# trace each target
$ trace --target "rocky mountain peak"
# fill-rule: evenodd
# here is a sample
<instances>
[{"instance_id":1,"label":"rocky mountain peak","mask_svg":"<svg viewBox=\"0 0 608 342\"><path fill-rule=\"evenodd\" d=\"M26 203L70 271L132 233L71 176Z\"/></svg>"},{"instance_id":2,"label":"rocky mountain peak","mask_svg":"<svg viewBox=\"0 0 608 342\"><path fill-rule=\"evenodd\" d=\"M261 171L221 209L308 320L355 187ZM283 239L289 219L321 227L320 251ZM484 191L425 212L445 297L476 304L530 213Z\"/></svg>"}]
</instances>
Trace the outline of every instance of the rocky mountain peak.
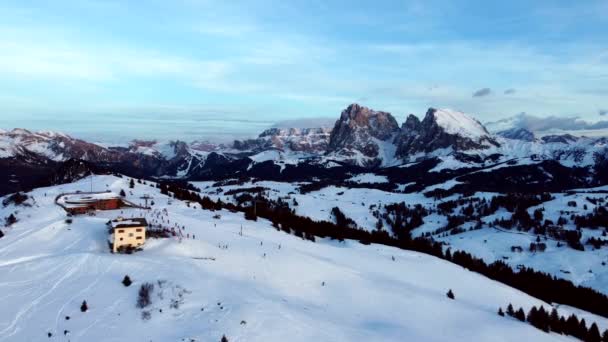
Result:
<instances>
[{"instance_id":1,"label":"rocky mountain peak","mask_svg":"<svg viewBox=\"0 0 608 342\"><path fill-rule=\"evenodd\" d=\"M499 145L482 124L465 113L448 109L441 109L429 108L424 118L421 122L414 116L410 115L402 127L400 134L396 139L397 150L396 154L398 157L407 159L410 156L422 152L430 152L440 149L451 148L455 151L462 151L476 149L485 149L490 147Z\"/></svg>"},{"instance_id":2,"label":"rocky mountain peak","mask_svg":"<svg viewBox=\"0 0 608 342\"><path fill-rule=\"evenodd\" d=\"M264 130L256 139L238 140L234 141L233 148L242 151L247 151L258 152L269 149L276 149L283 150L287 149L292 151L312 153L324 153L327 147L331 130L327 128L275 128Z\"/></svg>"},{"instance_id":3,"label":"rocky mountain peak","mask_svg":"<svg viewBox=\"0 0 608 342\"><path fill-rule=\"evenodd\" d=\"M342 111L339 121L337 120L330 137L328 149L328 153L336 153L349 156L354 156L359 153L368 158L377 158L383 148L383 142L391 142L395 136L399 131L398 123L390 113L381 111L376 111L357 104L352 104Z\"/></svg>"},{"instance_id":4,"label":"rocky mountain peak","mask_svg":"<svg viewBox=\"0 0 608 342\"><path fill-rule=\"evenodd\" d=\"M412 114L409 114L401 129L403 133L404 132L419 132L422 126L421 122L417 117Z\"/></svg>"},{"instance_id":5,"label":"rocky mountain peak","mask_svg":"<svg viewBox=\"0 0 608 342\"><path fill-rule=\"evenodd\" d=\"M376 111L355 103L350 105L344 110L342 112L340 118L336 123L332 132L340 131L337 133L344 132L348 132L358 128L366 130L374 137L381 140L385 140L390 137L393 133L399 129L397 121L390 113L381 111ZM335 136L338 137L340 133Z\"/></svg>"}]
</instances>

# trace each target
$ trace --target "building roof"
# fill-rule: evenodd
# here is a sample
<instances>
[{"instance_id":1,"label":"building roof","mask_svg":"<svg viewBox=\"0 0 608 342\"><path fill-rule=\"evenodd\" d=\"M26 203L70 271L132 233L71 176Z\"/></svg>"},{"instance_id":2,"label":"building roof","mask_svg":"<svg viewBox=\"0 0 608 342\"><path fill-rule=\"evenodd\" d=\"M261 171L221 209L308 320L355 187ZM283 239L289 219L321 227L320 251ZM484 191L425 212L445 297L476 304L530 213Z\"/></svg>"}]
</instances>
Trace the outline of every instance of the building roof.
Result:
<instances>
[{"instance_id":1,"label":"building roof","mask_svg":"<svg viewBox=\"0 0 608 342\"><path fill-rule=\"evenodd\" d=\"M118 218L116 219L111 221L111 225L113 229L120 228L138 227L147 226L147 222L145 218L132 218L126 219L122 218Z\"/></svg>"},{"instance_id":2,"label":"building roof","mask_svg":"<svg viewBox=\"0 0 608 342\"><path fill-rule=\"evenodd\" d=\"M90 193L72 194L64 195L59 198L58 202L68 208L82 207L95 202L106 200L119 199L120 197L116 194L112 192L102 192L98 193Z\"/></svg>"}]
</instances>

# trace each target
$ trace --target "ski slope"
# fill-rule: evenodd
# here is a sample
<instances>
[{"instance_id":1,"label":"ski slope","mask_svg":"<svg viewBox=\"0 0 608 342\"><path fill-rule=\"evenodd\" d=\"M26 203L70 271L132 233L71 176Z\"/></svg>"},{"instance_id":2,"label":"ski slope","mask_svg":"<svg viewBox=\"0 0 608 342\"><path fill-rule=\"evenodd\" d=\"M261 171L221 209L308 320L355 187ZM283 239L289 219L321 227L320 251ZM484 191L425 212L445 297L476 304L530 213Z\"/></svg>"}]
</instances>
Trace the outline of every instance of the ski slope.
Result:
<instances>
[{"instance_id":1,"label":"ski slope","mask_svg":"<svg viewBox=\"0 0 608 342\"><path fill-rule=\"evenodd\" d=\"M593 249L590 245L585 245L585 251L574 250L562 240L559 247L558 242L550 238L541 237L548 249L544 252L529 252L530 243L535 242L538 236L531 231L523 232L516 229L495 229L492 223L495 219L508 219L513 214L501 208L494 213L482 218L482 229L444 236L435 232L447 225L447 216L434 212L423 218L424 223L411 233L415 236L430 234L437 240L446 243L446 248L466 251L490 263L497 260L503 260L514 268L523 265L569 280L575 284L590 287L604 293L608 293L608 248ZM192 182L205 196L226 202L234 202L234 195L230 195L229 191L250 189L256 187L264 188L264 196L274 200L281 199L291 207L298 215L310 217L311 219L333 221L332 208L339 207L342 212L362 229L372 231L376 229L377 220L372 214L379 206L403 202L411 206L419 204L432 211L440 201L456 200L463 196L455 194L438 201L431 197L427 197L423 193L437 189L449 189L460 183L455 180L448 181L427 187L423 191L409 193L391 192L368 188L350 188L342 186L329 186L303 194L299 190L300 184L267 181L245 182L241 184L224 186L214 186L214 182ZM607 186L584 189L574 189L565 193L551 193L554 199L527 209L531 216L536 209L543 208L544 218L557 222L560 216L568 218L572 214L587 214L603 203L594 204L588 200L606 200ZM602 238L603 229L581 228L583 244L591 237ZM470 197L488 200L500 193L478 192ZM475 225L474 221L469 221L460 226L468 230ZM570 221L562 226L568 230L577 229L575 225ZM511 246L523 247L523 252L511 252ZM575 202L577 206L571 207L568 202ZM453 212L459 212L462 207L458 206ZM390 227L384 228L390 232Z\"/></svg>"},{"instance_id":2,"label":"ski slope","mask_svg":"<svg viewBox=\"0 0 608 342\"><path fill-rule=\"evenodd\" d=\"M135 209L98 212L96 216L76 216L68 225L64 211L53 203L59 193L89 190L89 180L31 191L28 207L11 205L0 209L2 218L16 212L19 221L10 228L3 228L5 235L0 242L0 341L219 341L223 334L233 341L572 341L569 337L545 333L513 319L498 316L495 311L509 303L527 310L533 305L548 305L521 292L450 263L427 255L378 245L365 246L353 241L339 242L319 239L314 243L277 231L266 221L246 221L240 213L210 212L160 194L156 188L136 183L134 189L128 189L128 178L96 176L93 181L96 191L125 189L129 201L140 203L144 194L150 195L155 203L150 211ZM120 215L127 217L146 216L149 222L179 227L188 238L148 239L143 251L130 255L111 254L108 247L106 221ZM155 284L148 319L142 319L142 309L136 308L137 290L144 281ZM608 327L606 320L588 314L588 323L594 318L602 328ZM126 274L134 281L129 288L120 283ZM90 309L82 314L79 309L84 299ZM445 297L449 288L455 293L455 301ZM575 309L560 308L562 315Z\"/></svg>"}]
</instances>

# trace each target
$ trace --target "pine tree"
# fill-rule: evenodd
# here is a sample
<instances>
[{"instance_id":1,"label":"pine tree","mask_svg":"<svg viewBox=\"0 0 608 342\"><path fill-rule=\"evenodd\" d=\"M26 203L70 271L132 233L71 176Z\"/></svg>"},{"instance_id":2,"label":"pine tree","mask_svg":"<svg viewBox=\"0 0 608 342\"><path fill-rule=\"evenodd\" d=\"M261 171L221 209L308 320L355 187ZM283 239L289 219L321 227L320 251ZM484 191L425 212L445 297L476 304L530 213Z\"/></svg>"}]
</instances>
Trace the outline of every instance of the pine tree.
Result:
<instances>
[{"instance_id":1,"label":"pine tree","mask_svg":"<svg viewBox=\"0 0 608 342\"><path fill-rule=\"evenodd\" d=\"M17 218L11 213L5 220L5 226L8 227L17 222Z\"/></svg>"},{"instance_id":2,"label":"pine tree","mask_svg":"<svg viewBox=\"0 0 608 342\"><path fill-rule=\"evenodd\" d=\"M228 340L226 336L224 335L223 335L220 342L228 342Z\"/></svg>"},{"instance_id":3,"label":"pine tree","mask_svg":"<svg viewBox=\"0 0 608 342\"><path fill-rule=\"evenodd\" d=\"M453 300L455 299L454 293L453 293L451 289L449 289L449 290L446 295L447 295L447 297Z\"/></svg>"},{"instance_id":4,"label":"pine tree","mask_svg":"<svg viewBox=\"0 0 608 342\"><path fill-rule=\"evenodd\" d=\"M122 283L125 287L129 287L132 283L132 282L129 276L128 275L124 275L126 276L124 277Z\"/></svg>"},{"instance_id":5,"label":"pine tree","mask_svg":"<svg viewBox=\"0 0 608 342\"><path fill-rule=\"evenodd\" d=\"M544 308L542 305L538 311L538 324L540 329L546 332L549 332L549 326L550 318L548 313Z\"/></svg>"},{"instance_id":6,"label":"pine tree","mask_svg":"<svg viewBox=\"0 0 608 342\"><path fill-rule=\"evenodd\" d=\"M507 315L511 316L512 317L513 317L515 313L514 314L514 310L513 307L511 303L509 303L509 304L506 311Z\"/></svg>"},{"instance_id":7,"label":"pine tree","mask_svg":"<svg viewBox=\"0 0 608 342\"><path fill-rule=\"evenodd\" d=\"M582 340L583 340L587 337L588 331L585 320L586 319L582 318L579 323L577 334L573 336L580 338Z\"/></svg>"},{"instance_id":8,"label":"pine tree","mask_svg":"<svg viewBox=\"0 0 608 342\"><path fill-rule=\"evenodd\" d=\"M132 190L135 186L134 180L132 179L131 178L129 185L129 186Z\"/></svg>"},{"instance_id":9,"label":"pine tree","mask_svg":"<svg viewBox=\"0 0 608 342\"><path fill-rule=\"evenodd\" d=\"M124 189L121 189L119 195L122 197L126 197L126 193L125 193Z\"/></svg>"},{"instance_id":10,"label":"pine tree","mask_svg":"<svg viewBox=\"0 0 608 342\"><path fill-rule=\"evenodd\" d=\"M563 329L561 325L560 324L560 317L556 309L554 308L553 308L550 315L549 320L549 326L551 331L561 334Z\"/></svg>"},{"instance_id":11,"label":"pine tree","mask_svg":"<svg viewBox=\"0 0 608 342\"><path fill-rule=\"evenodd\" d=\"M81 312L86 312L88 310L88 306L86 301L87 300L83 301L80 308Z\"/></svg>"},{"instance_id":12,"label":"pine tree","mask_svg":"<svg viewBox=\"0 0 608 342\"><path fill-rule=\"evenodd\" d=\"M602 336L602 342L608 342L608 329L606 330L605 330Z\"/></svg>"},{"instance_id":13,"label":"pine tree","mask_svg":"<svg viewBox=\"0 0 608 342\"><path fill-rule=\"evenodd\" d=\"M445 259L449 261L453 260L452 259L452 255L451 250L452 249L448 248L445 253Z\"/></svg>"},{"instance_id":14,"label":"pine tree","mask_svg":"<svg viewBox=\"0 0 608 342\"><path fill-rule=\"evenodd\" d=\"M515 313L515 318L516 318L524 323L526 319L526 315L522 308L518 308L520 309Z\"/></svg>"},{"instance_id":15,"label":"pine tree","mask_svg":"<svg viewBox=\"0 0 608 342\"><path fill-rule=\"evenodd\" d=\"M530 310L527 316L527 321L532 325L538 328L539 328L538 323L538 310L534 305Z\"/></svg>"},{"instance_id":16,"label":"pine tree","mask_svg":"<svg viewBox=\"0 0 608 342\"><path fill-rule=\"evenodd\" d=\"M504 317L505 315L502 309L503 308L499 308L498 313L498 315Z\"/></svg>"},{"instance_id":17,"label":"pine tree","mask_svg":"<svg viewBox=\"0 0 608 342\"><path fill-rule=\"evenodd\" d=\"M598 326L597 327L596 323L593 323L589 329L588 332L587 337L585 341L590 342L601 342L602 338L601 338Z\"/></svg>"},{"instance_id":18,"label":"pine tree","mask_svg":"<svg viewBox=\"0 0 608 342\"><path fill-rule=\"evenodd\" d=\"M566 327L565 331L567 335L577 336L577 332L579 327L579 322L577 316L573 314L571 314L568 318L566 323Z\"/></svg>"}]
</instances>

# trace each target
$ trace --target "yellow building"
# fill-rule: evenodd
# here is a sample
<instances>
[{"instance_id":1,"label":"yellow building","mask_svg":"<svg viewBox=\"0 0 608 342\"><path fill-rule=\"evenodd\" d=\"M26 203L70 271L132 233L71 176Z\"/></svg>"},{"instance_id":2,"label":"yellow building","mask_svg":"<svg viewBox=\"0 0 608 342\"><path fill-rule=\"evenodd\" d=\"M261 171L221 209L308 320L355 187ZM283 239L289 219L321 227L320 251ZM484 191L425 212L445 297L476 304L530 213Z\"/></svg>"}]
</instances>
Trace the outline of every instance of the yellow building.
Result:
<instances>
[{"instance_id":1,"label":"yellow building","mask_svg":"<svg viewBox=\"0 0 608 342\"><path fill-rule=\"evenodd\" d=\"M135 218L125 219L120 217L111 221L111 225L113 237L112 242L112 249L114 253L124 248L136 248L141 246L145 243L147 222L144 218Z\"/></svg>"}]
</instances>

